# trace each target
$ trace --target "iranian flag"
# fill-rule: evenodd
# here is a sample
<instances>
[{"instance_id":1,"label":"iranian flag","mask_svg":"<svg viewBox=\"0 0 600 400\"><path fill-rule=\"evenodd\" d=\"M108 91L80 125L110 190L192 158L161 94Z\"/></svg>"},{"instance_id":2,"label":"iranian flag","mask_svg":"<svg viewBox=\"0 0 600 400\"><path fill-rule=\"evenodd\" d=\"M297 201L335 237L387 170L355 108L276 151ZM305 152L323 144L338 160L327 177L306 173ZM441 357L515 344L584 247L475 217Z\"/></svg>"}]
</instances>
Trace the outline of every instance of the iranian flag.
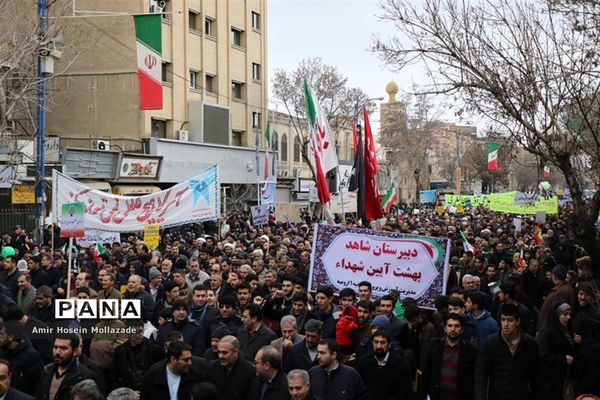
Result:
<instances>
[{"instance_id":1,"label":"iranian flag","mask_svg":"<svg viewBox=\"0 0 600 400\"><path fill-rule=\"evenodd\" d=\"M161 39L161 14L153 14L151 15L144 15L134 16L134 20L136 37L137 59L140 100L140 110L163 109L161 76L162 66L161 54L162 50Z\"/></svg>"},{"instance_id":2,"label":"iranian flag","mask_svg":"<svg viewBox=\"0 0 600 400\"><path fill-rule=\"evenodd\" d=\"M543 177L546 178L550 177L550 163L546 162L544 165L543 172Z\"/></svg>"},{"instance_id":3,"label":"iranian flag","mask_svg":"<svg viewBox=\"0 0 600 400\"><path fill-rule=\"evenodd\" d=\"M498 143L493 142L488 144L488 170L497 170L498 168Z\"/></svg>"},{"instance_id":4,"label":"iranian flag","mask_svg":"<svg viewBox=\"0 0 600 400\"><path fill-rule=\"evenodd\" d=\"M321 203L326 205L330 200L330 195L328 182L326 177L326 173L338 166L338 160L336 152L335 143L332 138L331 131L324 112L317 100L311 87L304 81L304 89L306 113L307 118L311 155L315 171L318 196Z\"/></svg>"},{"instance_id":5,"label":"iranian flag","mask_svg":"<svg viewBox=\"0 0 600 400\"><path fill-rule=\"evenodd\" d=\"M93 254L93 260L97 263L99 260L101 255L105 253L105 249L104 248L101 244L97 243L96 243L94 247Z\"/></svg>"},{"instance_id":6,"label":"iranian flag","mask_svg":"<svg viewBox=\"0 0 600 400\"><path fill-rule=\"evenodd\" d=\"M387 192L383 198L382 199L382 206L386 214L389 214L392 206L398 201L398 195L395 187L392 183L390 185Z\"/></svg>"},{"instance_id":7,"label":"iranian flag","mask_svg":"<svg viewBox=\"0 0 600 400\"><path fill-rule=\"evenodd\" d=\"M463 245L464 251L467 252L469 251L473 253L474 255L476 252L476 251L475 247L471 244L469 242L463 231L460 231L460 235Z\"/></svg>"}]
</instances>

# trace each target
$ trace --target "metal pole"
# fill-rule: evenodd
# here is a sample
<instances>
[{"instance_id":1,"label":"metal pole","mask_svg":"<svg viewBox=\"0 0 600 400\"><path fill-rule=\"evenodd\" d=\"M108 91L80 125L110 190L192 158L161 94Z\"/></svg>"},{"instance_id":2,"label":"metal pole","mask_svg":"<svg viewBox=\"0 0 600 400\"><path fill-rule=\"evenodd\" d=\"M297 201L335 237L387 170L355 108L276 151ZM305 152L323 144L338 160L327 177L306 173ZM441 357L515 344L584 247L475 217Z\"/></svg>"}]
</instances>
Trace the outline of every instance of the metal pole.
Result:
<instances>
[{"instance_id":1,"label":"metal pole","mask_svg":"<svg viewBox=\"0 0 600 400\"><path fill-rule=\"evenodd\" d=\"M45 109L46 85L45 78L42 73L42 56L38 53L37 74L38 81L37 104L37 170L35 186L36 203L35 212L35 219L38 224L39 234L39 245L43 244L43 231L45 208L45 160L44 156L45 128ZM47 0L37 0L38 7L39 29L39 42L45 41L48 32L47 19Z\"/></svg>"},{"instance_id":2,"label":"metal pole","mask_svg":"<svg viewBox=\"0 0 600 400\"><path fill-rule=\"evenodd\" d=\"M456 132L456 186L455 184L456 190L456 194L460 194L461 192L461 182L462 178L461 173L461 162L460 158L461 136L459 132Z\"/></svg>"}]
</instances>

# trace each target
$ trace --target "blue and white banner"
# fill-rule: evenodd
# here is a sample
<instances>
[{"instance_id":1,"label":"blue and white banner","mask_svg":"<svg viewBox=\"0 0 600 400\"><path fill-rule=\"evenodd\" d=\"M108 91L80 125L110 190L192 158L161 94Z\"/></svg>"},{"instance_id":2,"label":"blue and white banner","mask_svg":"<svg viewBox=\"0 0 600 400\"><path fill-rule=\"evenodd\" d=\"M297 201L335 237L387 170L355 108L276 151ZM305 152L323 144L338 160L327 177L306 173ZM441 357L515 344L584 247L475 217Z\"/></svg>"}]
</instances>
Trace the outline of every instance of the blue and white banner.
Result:
<instances>
[{"instance_id":1,"label":"blue and white banner","mask_svg":"<svg viewBox=\"0 0 600 400\"><path fill-rule=\"evenodd\" d=\"M113 232L128 232L144 230L144 226L155 224L165 227L175 226L188 223L215 220L219 217L219 179L217 166L214 165L197 176L177 184L170 188L157 193L141 196L120 196L95 190L53 169L53 215L60 215L61 206L66 203L84 203L85 228Z\"/></svg>"},{"instance_id":2,"label":"blue and white banner","mask_svg":"<svg viewBox=\"0 0 600 400\"><path fill-rule=\"evenodd\" d=\"M431 204L435 203L436 199L436 191L434 190L428 190L424 191L420 191L420 197L419 202L422 204Z\"/></svg>"}]
</instances>

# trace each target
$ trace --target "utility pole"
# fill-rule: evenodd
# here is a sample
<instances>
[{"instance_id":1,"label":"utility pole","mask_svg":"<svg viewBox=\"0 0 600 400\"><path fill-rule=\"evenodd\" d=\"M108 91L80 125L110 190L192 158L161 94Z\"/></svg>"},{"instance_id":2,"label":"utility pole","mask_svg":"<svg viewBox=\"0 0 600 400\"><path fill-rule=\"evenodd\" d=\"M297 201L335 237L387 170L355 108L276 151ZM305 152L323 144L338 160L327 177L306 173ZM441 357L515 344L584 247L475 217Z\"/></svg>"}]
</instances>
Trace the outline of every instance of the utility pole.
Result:
<instances>
[{"instance_id":1,"label":"utility pole","mask_svg":"<svg viewBox=\"0 0 600 400\"><path fill-rule=\"evenodd\" d=\"M41 245L43 241L45 206L45 130L46 126L45 111L46 89L46 83L42 64L44 61L45 56L38 52L37 63L37 77L38 81L37 100L37 169L35 185L35 194L36 198L35 213L35 219L38 225L39 231L39 244ZM38 38L40 45L47 40L48 29L47 12L47 0L37 0L39 25Z\"/></svg>"},{"instance_id":2,"label":"utility pole","mask_svg":"<svg viewBox=\"0 0 600 400\"><path fill-rule=\"evenodd\" d=\"M461 134L457 130L456 135L456 193L457 195L461 193L461 182L462 178L461 169Z\"/></svg>"}]
</instances>

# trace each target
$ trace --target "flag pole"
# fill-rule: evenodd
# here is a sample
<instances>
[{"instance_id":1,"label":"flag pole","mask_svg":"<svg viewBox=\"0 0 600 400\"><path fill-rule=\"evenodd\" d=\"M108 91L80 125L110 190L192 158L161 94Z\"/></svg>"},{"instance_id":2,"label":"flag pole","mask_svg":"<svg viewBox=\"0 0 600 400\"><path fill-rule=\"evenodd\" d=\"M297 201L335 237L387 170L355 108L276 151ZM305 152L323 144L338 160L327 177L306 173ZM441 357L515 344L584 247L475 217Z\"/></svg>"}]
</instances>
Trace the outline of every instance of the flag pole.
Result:
<instances>
[{"instance_id":1,"label":"flag pole","mask_svg":"<svg viewBox=\"0 0 600 400\"><path fill-rule=\"evenodd\" d=\"M341 185L341 177L339 165L336 168L337 178L340 195L341 203L341 212L342 210L341 223L345 225L345 212L344 201L343 188Z\"/></svg>"},{"instance_id":2,"label":"flag pole","mask_svg":"<svg viewBox=\"0 0 600 400\"><path fill-rule=\"evenodd\" d=\"M69 237L69 243L68 247L69 247L68 261L67 282L67 289L65 298L68 299L70 295L71 285L72 271L72 267L73 259L72 261L72 256L73 236Z\"/></svg>"}]
</instances>

